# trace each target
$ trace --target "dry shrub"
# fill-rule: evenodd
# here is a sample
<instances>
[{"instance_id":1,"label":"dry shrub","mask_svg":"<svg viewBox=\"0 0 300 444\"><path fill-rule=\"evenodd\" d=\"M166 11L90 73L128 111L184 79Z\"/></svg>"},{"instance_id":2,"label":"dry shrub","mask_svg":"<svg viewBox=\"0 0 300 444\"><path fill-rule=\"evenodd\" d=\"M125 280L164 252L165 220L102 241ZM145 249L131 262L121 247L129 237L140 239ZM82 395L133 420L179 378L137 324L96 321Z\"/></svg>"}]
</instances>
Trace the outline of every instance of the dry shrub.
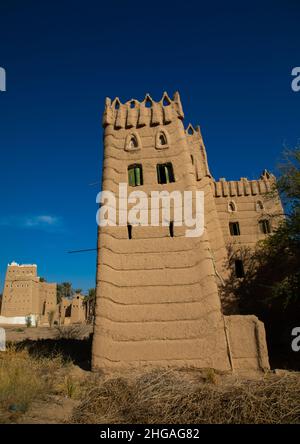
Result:
<instances>
[{"instance_id":1,"label":"dry shrub","mask_svg":"<svg viewBox=\"0 0 300 444\"><path fill-rule=\"evenodd\" d=\"M88 336L90 332L90 330L87 326L86 324L71 324L73 325L65 326L57 326L56 329L56 335L57 339L82 339Z\"/></svg>"},{"instance_id":2,"label":"dry shrub","mask_svg":"<svg viewBox=\"0 0 300 444\"><path fill-rule=\"evenodd\" d=\"M214 383L191 380L182 376L179 372L171 371L156 370L133 377L114 377L101 381L87 392L80 405L75 409L72 420L75 423L144 423L149 424L164 423L168 424L234 423L300 423L300 375L294 374L283 376L269 375L259 380L233 380L229 383Z\"/></svg>"},{"instance_id":3,"label":"dry shrub","mask_svg":"<svg viewBox=\"0 0 300 444\"><path fill-rule=\"evenodd\" d=\"M49 393L52 388L55 381L54 372L63 365L60 356L46 358L44 357L32 357L25 349L18 352L14 346L9 346L6 351L0 353L0 423L11 422L15 416L25 412L33 400Z\"/></svg>"}]
</instances>

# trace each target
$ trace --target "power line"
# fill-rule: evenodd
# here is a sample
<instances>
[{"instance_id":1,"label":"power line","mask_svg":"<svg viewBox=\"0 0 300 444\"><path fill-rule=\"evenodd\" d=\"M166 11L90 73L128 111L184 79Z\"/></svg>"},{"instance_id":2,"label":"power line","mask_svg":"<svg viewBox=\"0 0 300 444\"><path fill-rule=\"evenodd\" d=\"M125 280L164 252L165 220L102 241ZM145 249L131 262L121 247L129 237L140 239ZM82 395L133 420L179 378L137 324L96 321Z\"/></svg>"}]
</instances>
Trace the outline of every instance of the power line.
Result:
<instances>
[{"instance_id":1,"label":"power line","mask_svg":"<svg viewBox=\"0 0 300 444\"><path fill-rule=\"evenodd\" d=\"M89 249L73 250L67 252L68 254L77 253L86 252L93 251L97 251L97 248L91 248Z\"/></svg>"}]
</instances>

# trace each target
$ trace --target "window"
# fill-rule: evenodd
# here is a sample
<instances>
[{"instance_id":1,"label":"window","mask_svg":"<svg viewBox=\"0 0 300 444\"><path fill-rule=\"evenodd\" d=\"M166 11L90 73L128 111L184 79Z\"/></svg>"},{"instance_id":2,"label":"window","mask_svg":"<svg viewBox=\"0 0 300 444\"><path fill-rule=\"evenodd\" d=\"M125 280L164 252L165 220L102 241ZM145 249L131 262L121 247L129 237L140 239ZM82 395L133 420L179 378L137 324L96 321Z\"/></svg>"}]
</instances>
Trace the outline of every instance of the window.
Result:
<instances>
[{"instance_id":1,"label":"window","mask_svg":"<svg viewBox=\"0 0 300 444\"><path fill-rule=\"evenodd\" d=\"M169 225L169 229L170 237L174 237L174 223L172 220Z\"/></svg>"},{"instance_id":2,"label":"window","mask_svg":"<svg viewBox=\"0 0 300 444\"><path fill-rule=\"evenodd\" d=\"M229 225L230 234L233 236L237 236L240 235L240 231L239 222L230 222Z\"/></svg>"},{"instance_id":3,"label":"window","mask_svg":"<svg viewBox=\"0 0 300 444\"><path fill-rule=\"evenodd\" d=\"M264 209L264 205L263 205L262 201L257 201L256 204L256 211L260 211Z\"/></svg>"},{"instance_id":4,"label":"window","mask_svg":"<svg viewBox=\"0 0 300 444\"><path fill-rule=\"evenodd\" d=\"M128 180L129 186L134 186L132 187L143 185L143 178L142 169L142 165L138 164L133 164L135 165L130 165L128 168Z\"/></svg>"},{"instance_id":5,"label":"window","mask_svg":"<svg viewBox=\"0 0 300 444\"><path fill-rule=\"evenodd\" d=\"M128 147L129 149L133 149L138 147L138 144L136 138L133 136L132 136L129 142Z\"/></svg>"},{"instance_id":6,"label":"window","mask_svg":"<svg viewBox=\"0 0 300 444\"><path fill-rule=\"evenodd\" d=\"M155 141L155 145L156 149L165 149L169 148L169 137L166 131L164 130L159 130L156 134Z\"/></svg>"},{"instance_id":7,"label":"window","mask_svg":"<svg viewBox=\"0 0 300 444\"><path fill-rule=\"evenodd\" d=\"M128 239L132 239L132 225L128 224L127 227L128 235Z\"/></svg>"},{"instance_id":8,"label":"window","mask_svg":"<svg viewBox=\"0 0 300 444\"><path fill-rule=\"evenodd\" d=\"M228 211L231 212L235 212L236 210L236 206L234 202L232 201L231 200L228 204Z\"/></svg>"},{"instance_id":9,"label":"window","mask_svg":"<svg viewBox=\"0 0 300 444\"><path fill-rule=\"evenodd\" d=\"M259 221L259 226L261 233L266 234L270 234L271 232L271 228L269 220L265 219Z\"/></svg>"},{"instance_id":10,"label":"window","mask_svg":"<svg viewBox=\"0 0 300 444\"><path fill-rule=\"evenodd\" d=\"M167 141L165 136L162 132L159 136L159 141L161 145L166 145L167 143Z\"/></svg>"},{"instance_id":11,"label":"window","mask_svg":"<svg viewBox=\"0 0 300 444\"><path fill-rule=\"evenodd\" d=\"M124 146L125 151L130 151L128 152L140 150L139 149L141 148L141 141L139 135L136 133L131 133L127 135L125 142L125 148Z\"/></svg>"},{"instance_id":12,"label":"window","mask_svg":"<svg viewBox=\"0 0 300 444\"><path fill-rule=\"evenodd\" d=\"M235 262L235 274L237 278L241 278L245 276L244 270L243 261L239 259L236 259Z\"/></svg>"},{"instance_id":13,"label":"window","mask_svg":"<svg viewBox=\"0 0 300 444\"><path fill-rule=\"evenodd\" d=\"M168 163L162 164L158 164L157 167L157 173L158 183L160 184L164 184L168 183L175 182L173 167L171 163L170 162Z\"/></svg>"}]
</instances>

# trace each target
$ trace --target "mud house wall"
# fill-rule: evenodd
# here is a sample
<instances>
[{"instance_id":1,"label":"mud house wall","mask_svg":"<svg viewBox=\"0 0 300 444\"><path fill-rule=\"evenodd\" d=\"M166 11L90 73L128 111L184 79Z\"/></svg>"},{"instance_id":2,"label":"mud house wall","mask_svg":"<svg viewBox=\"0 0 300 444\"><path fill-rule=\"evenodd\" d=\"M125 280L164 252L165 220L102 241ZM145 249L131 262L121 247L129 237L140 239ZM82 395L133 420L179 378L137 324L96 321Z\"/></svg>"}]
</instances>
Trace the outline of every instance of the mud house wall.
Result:
<instances>
[{"instance_id":1,"label":"mud house wall","mask_svg":"<svg viewBox=\"0 0 300 444\"><path fill-rule=\"evenodd\" d=\"M262 233L259 227L259 221L265 219L269 221L271 229L274 230L282 218L283 212L282 206L278 197L272 198L268 195L273 186L273 179L262 177L261 179L249 181L245 178L238 181L231 181L221 180L214 183L214 192L218 215L226 244L235 244L236 247L243 246L254 247L257 241L264 239L266 235ZM229 225L230 222L238 222L240 229L240 236L234 236L230 235ZM235 208L235 212L230 209L231 202Z\"/></svg>"}]
</instances>

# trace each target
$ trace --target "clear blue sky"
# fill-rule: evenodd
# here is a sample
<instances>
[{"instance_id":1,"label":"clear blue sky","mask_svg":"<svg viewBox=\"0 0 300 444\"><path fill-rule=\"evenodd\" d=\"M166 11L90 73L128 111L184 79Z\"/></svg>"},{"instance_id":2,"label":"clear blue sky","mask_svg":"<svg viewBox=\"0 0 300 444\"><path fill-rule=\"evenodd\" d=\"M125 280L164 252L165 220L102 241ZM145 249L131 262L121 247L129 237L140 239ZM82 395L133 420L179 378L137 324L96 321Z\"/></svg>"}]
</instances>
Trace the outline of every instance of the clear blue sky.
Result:
<instances>
[{"instance_id":1,"label":"clear blue sky","mask_svg":"<svg viewBox=\"0 0 300 444\"><path fill-rule=\"evenodd\" d=\"M187 123L200 124L205 140L211 170L215 178L223 177L237 179L241 176L256 178L264 167L274 171L284 144L294 146L300 138L300 94L291 90L291 69L300 65L300 5L298 0L237 2L168 1L64 1L0 0L0 65L7 71L7 93L0 92L0 150L1 154L0 195L0 285L1 289L7 263L15 260L21 263L37 263L40 275L57 282L69 279L76 287L89 288L95 284L95 252L70 255L67 250L96 247L96 193L100 187L88 185L100 180L102 152L101 118L105 96L119 96L123 102L133 97L141 100L148 91L158 101L165 89L170 95L178 89L181 95Z\"/></svg>"}]
</instances>

